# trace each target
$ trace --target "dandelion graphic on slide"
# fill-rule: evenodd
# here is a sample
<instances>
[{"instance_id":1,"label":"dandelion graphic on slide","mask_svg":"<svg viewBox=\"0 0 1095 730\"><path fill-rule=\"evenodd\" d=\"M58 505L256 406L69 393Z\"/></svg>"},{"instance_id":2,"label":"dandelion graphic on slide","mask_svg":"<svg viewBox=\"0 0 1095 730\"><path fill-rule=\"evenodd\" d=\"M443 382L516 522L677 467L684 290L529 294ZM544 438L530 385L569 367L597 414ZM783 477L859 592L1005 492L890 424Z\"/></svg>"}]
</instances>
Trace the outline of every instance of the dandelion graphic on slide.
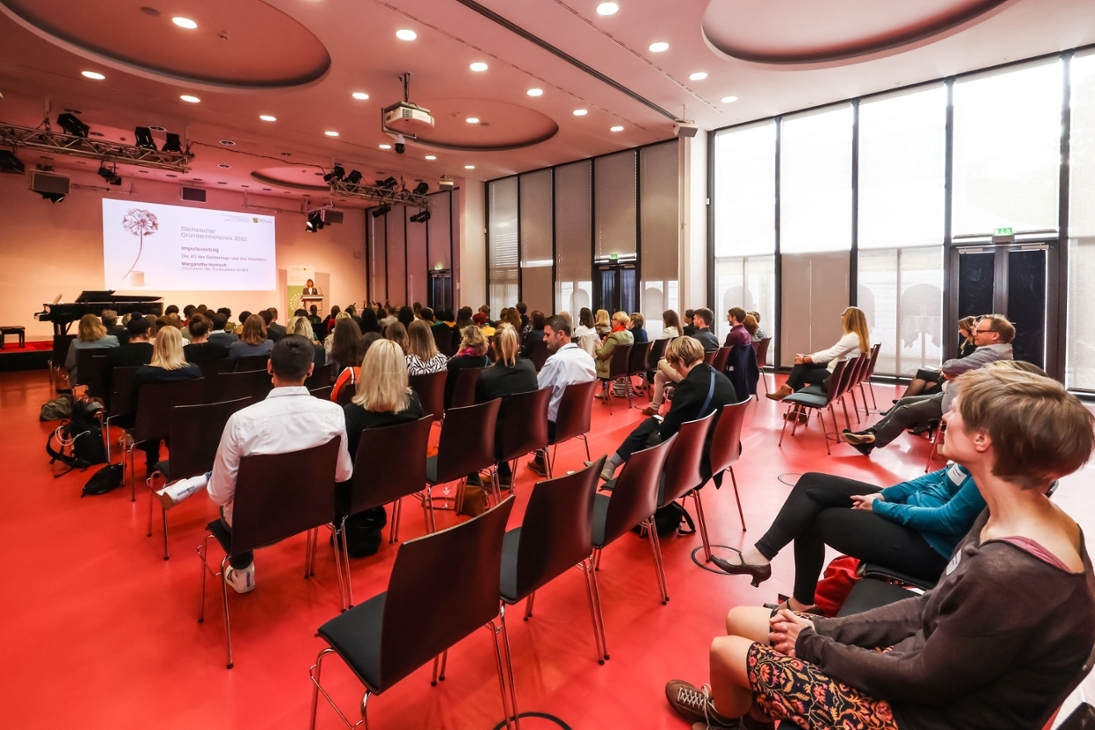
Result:
<instances>
[{"instance_id":1,"label":"dandelion graphic on slide","mask_svg":"<svg viewBox=\"0 0 1095 730\"><path fill-rule=\"evenodd\" d=\"M152 212L142 209L130 209L123 218L122 224L126 231L139 238L139 248L137 257L129 269L122 277L123 280L134 270L143 252L143 240L146 235L152 235L158 228L158 219Z\"/></svg>"}]
</instances>

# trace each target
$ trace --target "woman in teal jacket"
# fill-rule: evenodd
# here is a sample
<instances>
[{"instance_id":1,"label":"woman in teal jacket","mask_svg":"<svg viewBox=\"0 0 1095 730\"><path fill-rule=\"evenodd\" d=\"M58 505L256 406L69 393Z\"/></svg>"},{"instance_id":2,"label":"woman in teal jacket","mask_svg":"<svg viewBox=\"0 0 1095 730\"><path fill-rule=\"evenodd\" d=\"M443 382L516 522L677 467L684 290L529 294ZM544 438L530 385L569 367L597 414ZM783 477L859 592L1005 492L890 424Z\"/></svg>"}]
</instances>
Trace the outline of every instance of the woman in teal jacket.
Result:
<instances>
[{"instance_id":1,"label":"woman in teal jacket","mask_svg":"<svg viewBox=\"0 0 1095 730\"><path fill-rule=\"evenodd\" d=\"M794 541L795 569L794 593L788 604L792 610L803 611L812 607L816 586L823 566L826 544L842 553L928 581L938 580L954 549L986 506L969 472L955 463L944 469L883 489L866 483L822 473L805 473L798 481L769 529L753 547L743 550L737 560L711 559L726 573L752 575L754 587L771 576L771 561L784 546Z\"/></svg>"}]
</instances>

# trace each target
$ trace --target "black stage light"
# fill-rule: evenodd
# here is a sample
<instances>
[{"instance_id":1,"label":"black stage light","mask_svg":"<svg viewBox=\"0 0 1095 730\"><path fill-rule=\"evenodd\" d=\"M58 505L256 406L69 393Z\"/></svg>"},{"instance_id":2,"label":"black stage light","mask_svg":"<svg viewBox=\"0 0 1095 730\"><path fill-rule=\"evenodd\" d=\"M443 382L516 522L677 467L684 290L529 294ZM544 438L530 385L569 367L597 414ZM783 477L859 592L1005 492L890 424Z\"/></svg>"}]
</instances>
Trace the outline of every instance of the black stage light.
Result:
<instances>
[{"instance_id":1,"label":"black stage light","mask_svg":"<svg viewBox=\"0 0 1095 730\"><path fill-rule=\"evenodd\" d=\"M160 151L182 153L180 135L173 133L166 133L166 140Z\"/></svg>"},{"instance_id":2,"label":"black stage light","mask_svg":"<svg viewBox=\"0 0 1095 730\"><path fill-rule=\"evenodd\" d=\"M425 223L431 218L431 214L429 210L421 210L418 214L410 216L410 221L420 223Z\"/></svg>"},{"instance_id":3,"label":"black stage light","mask_svg":"<svg viewBox=\"0 0 1095 730\"><path fill-rule=\"evenodd\" d=\"M308 215L306 225L306 232L315 232L323 228L325 224L322 210L316 210Z\"/></svg>"},{"instance_id":4,"label":"black stage light","mask_svg":"<svg viewBox=\"0 0 1095 730\"><path fill-rule=\"evenodd\" d=\"M363 177L362 173L356 170L354 170L345 178L345 182L350 185L359 185Z\"/></svg>"},{"instance_id":5,"label":"black stage light","mask_svg":"<svg viewBox=\"0 0 1095 730\"><path fill-rule=\"evenodd\" d=\"M73 114L67 112L58 116L57 123L69 135L80 137L87 137L90 128L81 120Z\"/></svg>"},{"instance_id":6,"label":"black stage light","mask_svg":"<svg viewBox=\"0 0 1095 730\"><path fill-rule=\"evenodd\" d=\"M17 157L13 151L0 150L0 173L21 174L25 173L25 164Z\"/></svg>"},{"instance_id":7,"label":"black stage light","mask_svg":"<svg viewBox=\"0 0 1095 730\"><path fill-rule=\"evenodd\" d=\"M372 211L372 215L374 218L378 218L388 213L391 209L391 205L387 204L384 204Z\"/></svg>"},{"instance_id":8,"label":"black stage light","mask_svg":"<svg viewBox=\"0 0 1095 730\"><path fill-rule=\"evenodd\" d=\"M45 199L49 200L53 203L61 202L65 197L65 193L47 192L40 192L39 194Z\"/></svg>"},{"instance_id":9,"label":"black stage light","mask_svg":"<svg viewBox=\"0 0 1095 730\"><path fill-rule=\"evenodd\" d=\"M429 184L422 180L414 189L414 193L418 195L423 195L427 193L429 189Z\"/></svg>"},{"instance_id":10,"label":"black stage light","mask_svg":"<svg viewBox=\"0 0 1095 730\"><path fill-rule=\"evenodd\" d=\"M111 185L121 185L122 179L115 171L108 168L102 164L96 173Z\"/></svg>"},{"instance_id":11,"label":"black stage light","mask_svg":"<svg viewBox=\"0 0 1095 730\"><path fill-rule=\"evenodd\" d=\"M331 171L323 176L324 181L328 183L335 181L341 181L345 173L344 168L336 164Z\"/></svg>"},{"instance_id":12,"label":"black stage light","mask_svg":"<svg viewBox=\"0 0 1095 730\"><path fill-rule=\"evenodd\" d=\"M376 181L376 186L382 188L389 189L393 189L397 185L397 181L394 177L390 177L383 180Z\"/></svg>"},{"instance_id":13,"label":"black stage light","mask_svg":"<svg viewBox=\"0 0 1095 730\"><path fill-rule=\"evenodd\" d=\"M155 150L157 149L155 142L152 137L151 130L146 127L135 127L135 135L137 146L148 149Z\"/></svg>"}]
</instances>

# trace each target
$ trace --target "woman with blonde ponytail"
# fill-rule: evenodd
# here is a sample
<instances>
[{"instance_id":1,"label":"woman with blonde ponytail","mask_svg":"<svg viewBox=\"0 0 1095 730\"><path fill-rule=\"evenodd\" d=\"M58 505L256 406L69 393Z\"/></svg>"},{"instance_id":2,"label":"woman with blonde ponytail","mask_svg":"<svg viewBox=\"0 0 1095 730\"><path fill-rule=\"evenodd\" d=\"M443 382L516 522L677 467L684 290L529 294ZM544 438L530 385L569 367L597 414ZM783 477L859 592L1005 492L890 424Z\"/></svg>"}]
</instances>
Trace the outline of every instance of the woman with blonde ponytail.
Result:
<instances>
[{"instance_id":1,"label":"woman with blonde ponytail","mask_svg":"<svg viewBox=\"0 0 1095 730\"><path fill-rule=\"evenodd\" d=\"M477 385L477 403L483 403L501 397L502 401L497 424L495 442L501 447L502 429L508 397L515 394L538 390L537 373L531 361L519 356L520 345L518 333L512 325L506 324L501 326L490 342L496 356L495 364L483 370ZM511 483L512 477L509 463L498 463L497 468L501 485L508 487Z\"/></svg>"}]
</instances>

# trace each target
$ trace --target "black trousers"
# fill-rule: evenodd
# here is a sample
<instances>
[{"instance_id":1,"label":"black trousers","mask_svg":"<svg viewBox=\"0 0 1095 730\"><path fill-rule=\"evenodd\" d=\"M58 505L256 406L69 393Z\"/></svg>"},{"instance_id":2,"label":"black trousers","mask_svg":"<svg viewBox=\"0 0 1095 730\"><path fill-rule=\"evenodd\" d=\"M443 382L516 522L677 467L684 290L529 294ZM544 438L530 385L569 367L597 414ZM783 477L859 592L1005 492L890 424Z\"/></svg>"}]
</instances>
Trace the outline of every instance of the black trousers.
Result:
<instances>
[{"instance_id":1,"label":"black trousers","mask_svg":"<svg viewBox=\"0 0 1095 730\"><path fill-rule=\"evenodd\" d=\"M231 567L238 570L248 568L253 562L253 551L245 551L230 555L229 560ZM231 533L231 527L221 516L221 525Z\"/></svg>"},{"instance_id":2,"label":"black trousers","mask_svg":"<svg viewBox=\"0 0 1095 730\"><path fill-rule=\"evenodd\" d=\"M616 454L625 462L636 452L660 443L660 432L661 422L650 416L632 431L617 450Z\"/></svg>"},{"instance_id":3,"label":"black trousers","mask_svg":"<svg viewBox=\"0 0 1095 730\"><path fill-rule=\"evenodd\" d=\"M807 384L824 384L832 374L826 367L827 363L801 363L793 366L785 385L789 386L795 391L801 390Z\"/></svg>"},{"instance_id":4,"label":"black trousers","mask_svg":"<svg viewBox=\"0 0 1095 730\"><path fill-rule=\"evenodd\" d=\"M894 569L915 577L934 580L941 575L949 559L932 548L917 531L890 521L872 512L851 509L851 496L877 493L880 489L873 485L837 476L813 472L802 475L770 528L754 546L770 561L789 542L794 542L795 569L794 598L803 604L812 605L817 583L823 568L826 544L844 554Z\"/></svg>"}]
</instances>

